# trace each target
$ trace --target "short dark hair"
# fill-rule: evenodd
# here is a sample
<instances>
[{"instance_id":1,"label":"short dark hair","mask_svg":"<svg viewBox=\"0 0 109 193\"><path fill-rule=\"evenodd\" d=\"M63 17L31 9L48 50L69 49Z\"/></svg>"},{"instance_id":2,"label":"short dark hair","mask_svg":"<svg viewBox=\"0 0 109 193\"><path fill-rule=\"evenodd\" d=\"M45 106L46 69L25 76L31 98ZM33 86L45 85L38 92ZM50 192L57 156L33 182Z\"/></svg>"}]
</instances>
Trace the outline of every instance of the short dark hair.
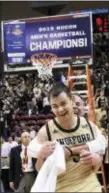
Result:
<instances>
[{"instance_id":1,"label":"short dark hair","mask_svg":"<svg viewBox=\"0 0 109 193\"><path fill-rule=\"evenodd\" d=\"M56 83L52 86L52 87L48 94L48 98L49 102L50 100L51 95L52 97L56 97L60 95L62 92L66 93L69 98L72 99L72 96L70 91L68 87L64 84L60 82Z\"/></svg>"},{"instance_id":2,"label":"short dark hair","mask_svg":"<svg viewBox=\"0 0 109 193\"><path fill-rule=\"evenodd\" d=\"M15 140L15 135L11 135L10 134L9 139L11 136L12 140Z\"/></svg>"},{"instance_id":3,"label":"short dark hair","mask_svg":"<svg viewBox=\"0 0 109 193\"><path fill-rule=\"evenodd\" d=\"M75 102L75 98L76 96L80 97L81 100L84 101L84 99L80 94L76 93L72 95L72 97L74 100Z\"/></svg>"}]
</instances>

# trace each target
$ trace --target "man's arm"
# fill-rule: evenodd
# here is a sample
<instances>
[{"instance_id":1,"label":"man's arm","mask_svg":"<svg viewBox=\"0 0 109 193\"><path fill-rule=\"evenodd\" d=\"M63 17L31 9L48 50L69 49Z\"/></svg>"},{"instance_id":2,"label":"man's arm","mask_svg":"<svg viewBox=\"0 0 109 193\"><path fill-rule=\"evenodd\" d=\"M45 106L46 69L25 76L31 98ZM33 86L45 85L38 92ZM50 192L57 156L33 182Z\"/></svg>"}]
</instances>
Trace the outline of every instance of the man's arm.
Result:
<instances>
[{"instance_id":1,"label":"man's arm","mask_svg":"<svg viewBox=\"0 0 109 193\"><path fill-rule=\"evenodd\" d=\"M46 158L54 152L55 148L55 143L50 141L48 141L47 133L46 130L46 126L43 126L39 131L37 135L37 143L42 144L42 146L39 151L38 153L37 151L37 160L35 166L36 170L39 171L43 164Z\"/></svg>"},{"instance_id":2,"label":"man's arm","mask_svg":"<svg viewBox=\"0 0 109 193\"><path fill-rule=\"evenodd\" d=\"M71 149L73 154L78 154L80 155L80 159L85 165L86 163L92 165L95 172L97 172L97 171L100 167L103 159L103 155L105 152L106 147L107 145L107 141L106 139L102 134L98 128L95 124L91 122L90 124L91 124L93 130L95 135L95 139L86 143L86 144L81 145L74 147ZM83 151L87 152L87 155L85 156L81 155L82 152L85 152Z\"/></svg>"},{"instance_id":3,"label":"man's arm","mask_svg":"<svg viewBox=\"0 0 109 193\"><path fill-rule=\"evenodd\" d=\"M95 139L93 141L87 142L88 147L90 152L97 153L98 152L102 152L102 154L105 154L105 152L107 145L107 140L101 132L99 128L92 122L90 121L91 126L95 135Z\"/></svg>"},{"instance_id":4,"label":"man's arm","mask_svg":"<svg viewBox=\"0 0 109 193\"><path fill-rule=\"evenodd\" d=\"M103 136L101 132L98 128L94 123L90 122L91 125L94 132L95 138L94 140L90 141L85 144L81 145L78 145L72 148L73 155L74 154L80 154L82 150L88 150L92 153L96 153L101 152L99 153L105 154L105 152L107 145L107 139Z\"/></svg>"},{"instance_id":5,"label":"man's arm","mask_svg":"<svg viewBox=\"0 0 109 193\"><path fill-rule=\"evenodd\" d=\"M93 169L95 173L97 172L100 167L102 163L103 157L101 154L102 153L92 153L88 151L83 150L80 154L80 162L85 165L87 165L87 164L91 166L92 166Z\"/></svg>"}]
</instances>

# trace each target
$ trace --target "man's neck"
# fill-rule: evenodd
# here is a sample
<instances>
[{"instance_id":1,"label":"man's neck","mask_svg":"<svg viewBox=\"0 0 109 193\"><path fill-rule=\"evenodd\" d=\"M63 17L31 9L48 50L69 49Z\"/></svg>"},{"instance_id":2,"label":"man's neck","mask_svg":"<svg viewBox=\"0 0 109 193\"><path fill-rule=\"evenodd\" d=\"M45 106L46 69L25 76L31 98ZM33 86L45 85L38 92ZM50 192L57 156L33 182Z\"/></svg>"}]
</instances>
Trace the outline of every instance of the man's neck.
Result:
<instances>
[{"instance_id":1,"label":"man's neck","mask_svg":"<svg viewBox=\"0 0 109 193\"><path fill-rule=\"evenodd\" d=\"M28 148L28 145L22 144L22 146L26 148L27 146Z\"/></svg>"},{"instance_id":2,"label":"man's neck","mask_svg":"<svg viewBox=\"0 0 109 193\"><path fill-rule=\"evenodd\" d=\"M77 124L77 116L73 115L72 115L71 119L70 116L68 120L59 120L57 117L56 120L60 126L64 128L69 130L75 128L75 127Z\"/></svg>"}]
</instances>

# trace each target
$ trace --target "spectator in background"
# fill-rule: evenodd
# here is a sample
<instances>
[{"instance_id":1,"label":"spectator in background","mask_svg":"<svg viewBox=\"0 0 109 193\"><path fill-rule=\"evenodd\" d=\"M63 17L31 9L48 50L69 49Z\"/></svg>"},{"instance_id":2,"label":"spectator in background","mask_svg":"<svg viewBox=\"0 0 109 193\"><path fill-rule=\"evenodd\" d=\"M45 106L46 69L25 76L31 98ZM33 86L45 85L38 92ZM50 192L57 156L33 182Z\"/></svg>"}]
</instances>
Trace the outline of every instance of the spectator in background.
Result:
<instances>
[{"instance_id":1,"label":"spectator in background","mask_svg":"<svg viewBox=\"0 0 109 193\"><path fill-rule=\"evenodd\" d=\"M107 114L105 104L104 105L102 104L101 108L97 108L95 109L95 113L96 123L99 128L101 128L101 121L104 121L102 120L107 118Z\"/></svg>"},{"instance_id":2,"label":"spectator in background","mask_svg":"<svg viewBox=\"0 0 109 193\"><path fill-rule=\"evenodd\" d=\"M57 82L61 82L61 72L59 71L57 72L55 72L54 77L54 81Z\"/></svg>"},{"instance_id":3,"label":"spectator in background","mask_svg":"<svg viewBox=\"0 0 109 193\"><path fill-rule=\"evenodd\" d=\"M100 91L102 91L100 89L96 89L95 96L94 94L95 107L99 106L98 105L97 102L100 95Z\"/></svg>"},{"instance_id":4,"label":"spectator in background","mask_svg":"<svg viewBox=\"0 0 109 193\"><path fill-rule=\"evenodd\" d=\"M10 159L9 158L11 150L11 145L1 137L0 141L1 143L1 180L2 180L5 191L8 192L10 191L9 184L9 163Z\"/></svg>"},{"instance_id":5,"label":"spectator in background","mask_svg":"<svg viewBox=\"0 0 109 193\"><path fill-rule=\"evenodd\" d=\"M35 138L36 135L36 131L35 131L33 126L30 126L30 133L29 131L31 140Z\"/></svg>"},{"instance_id":6,"label":"spectator in background","mask_svg":"<svg viewBox=\"0 0 109 193\"><path fill-rule=\"evenodd\" d=\"M21 132L22 132L27 130L26 123L25 121L21 121L20 124L20 128Z\"/></svg>"},{"instance_id":7,"label":"spectator in background","mask_svg":"<svg viewBox=\"0 0 109 193\"><path fill-rule=\"evenodd\" d=\"M4 192L5 192L4 189L3 184L1 179L0 181L0 189L1 193Z\"/></svg>"},{"instance_id":8,"label":"spectator in background","mask_svg":"<svg viewBox=\"0 0 109 193\"><path fill-rule=\"evenodd\" d=\"M15 135L16 137L20 137L21 135L21 129L19 125L17 123L14 127Z\"/></svg>"},{"instance_id":9,"label":"spectator in background","mask_svg":"<svg viewBox=\"0 0 109 193\"><path fill-rule=\"evenodd\" d=\"M38 101L40 99L41 93L41 88L38 86L34 85L33 94L34 92L34 96Z\"/></svg>"},{"instance_id":10,"label":"spectator in background","mask_svg":"<svg viewBox=\"0 0 109 193\"><path fill-rule=\"evenodd\" d=\"M21 135L21 145L20 145L16 147L12 148L10 158L10 173L9 171L10 177L10 188L16 192L30 192L30 190L34 182L36 175L36 173L34 169L34 164L35 166L36 161L35 159L31 159L28 155L28 151L27 151L30 140L30 134L27 132L23 132Z\"/></svg>"},{"instance_id":11,"label":"spectator in background","mask_svg":"<svg viewBox=\"0 0 109 193\"><path fill-rule=\"evenodd\" d=\"M105 105L105 107L106 107L108 103L107 102L107 98L104 94L104 90L101 90L100 95L98 98L97 103L99 104L97 105L99 109L100 108Z\"/></svg>"},{"instance_id":12,"label":"spectator in background","mask_svg":"<svg viewBox=\"0 0 109 193\"><path fill-rule=\"evenodd\" d=\"M1 166L0 168L0 190L1 192L5 192L4 189L3 183L1 179Z\"/></svg>"},{"instance_id":13,"label":"spectator in background","mask_svg":"<svg viewBox=\"0 0 109 193\"><path fill-rule=\"evenodd\" d=\"M48 114L52 111L51 110L50 104L48 100L48 95L45 91L45 93L42 93L42 102L43 108L40 112L40 113L48 115L46 114Z\"/></svg>"},{"instance_id":14,"label":"spectator in background","mask_svg":"<svg viewBox=\"0 0 109 193\"><path fill-rule=\"evenodd\" d=\"M11 148L18 146L18 143L15 141L13 136L10 136L8 139L8 141L11 146Z\"/></svg>"},{"instance_id":15,"label":"spectator in background","mask_svg":"<svg viewBox=\"0 0 109 193\"><path fill-rule=\"evenodd\" d=\"M74 112L76 114L80 116L84 116L85 114L85 106L83 98L82 99L81 95L76 95L78 94L74 95L73 96L74 102L75 102L73 106Z\"/></svg>"}]
</instances>

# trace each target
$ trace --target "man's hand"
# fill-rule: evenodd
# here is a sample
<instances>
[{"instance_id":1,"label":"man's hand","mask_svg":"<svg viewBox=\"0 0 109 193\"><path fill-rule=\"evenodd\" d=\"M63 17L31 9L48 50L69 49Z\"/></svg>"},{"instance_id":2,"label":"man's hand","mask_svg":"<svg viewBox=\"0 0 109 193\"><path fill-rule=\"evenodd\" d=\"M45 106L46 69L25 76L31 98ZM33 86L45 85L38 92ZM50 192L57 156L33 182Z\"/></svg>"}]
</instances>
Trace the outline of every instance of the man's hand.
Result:
<instances>
[{"instance_id":1,"label":"man's hand","mask_svg":"<svg viewBox=\"0 0 109 193\"><path fill-rule=\"evenodd\" d=\"M70 148L72 152L73 155L80 155L81 151L84 150L88 150L88 148L87 144L81 144L83 145L78 145L74 147ZM65 154L66 161L67 160L68 160L71 155L71 153L67 148L63 146Z\"/></svg>"},{"instance_id":2,"label":"man's hand","mask_svg":"<svg viewBox=\"0 0 109 193\"><path fill-rule=\"evenodd\" d=\"M87 164L93 167L94 171L96 172L99 168L101 166L102 160L102 156L98 153L92 153L88 151L83 150L82 152L81 150L80 157L80 162L83 164Z\"/></svg>"},{"instance_id":3,"label":"man's hand","mask_svg":"<svg viewBox=\"0 0 109 193\"><path fill-rule=\"evenodd\" d=\"M64 146L63 147L64 151L66 160L68 160L71 155L70 151Z\"/></svg>"},{"instance_id":4,"label":"man's hand","mask_svg":"<svg viewBox=\"0 0 109 193\"><path fill-rule=\"evenodd\" d=\"M54 152L56 144L55 142L50 142L48 141L44 143L42 147L38 153L38 156L37 154L38 159L45 159Z\"/></svg>"},{"instance_id":5,"label":"man's hand","mask_svg":"<svg viewBox=\"0 0 109 193\"><path fill-rule=\"evenodd\" d=\"M15 182L9 182L9 185L12 190L15 190L14 183Z\"/></svg>"},{"instance_id":6,"label":"man's hand","mask_svg":"<svg viewBox=\"0 0 109 193\"><path fill-rule=\"evenodd\" d=\"M80 156L81 151L84 150L89 150L88 147L88 145L86 144L82 144L84 145L78 145L72 148L71 149L73 154L79 154Z\"/></svg>"}]
</instances>

